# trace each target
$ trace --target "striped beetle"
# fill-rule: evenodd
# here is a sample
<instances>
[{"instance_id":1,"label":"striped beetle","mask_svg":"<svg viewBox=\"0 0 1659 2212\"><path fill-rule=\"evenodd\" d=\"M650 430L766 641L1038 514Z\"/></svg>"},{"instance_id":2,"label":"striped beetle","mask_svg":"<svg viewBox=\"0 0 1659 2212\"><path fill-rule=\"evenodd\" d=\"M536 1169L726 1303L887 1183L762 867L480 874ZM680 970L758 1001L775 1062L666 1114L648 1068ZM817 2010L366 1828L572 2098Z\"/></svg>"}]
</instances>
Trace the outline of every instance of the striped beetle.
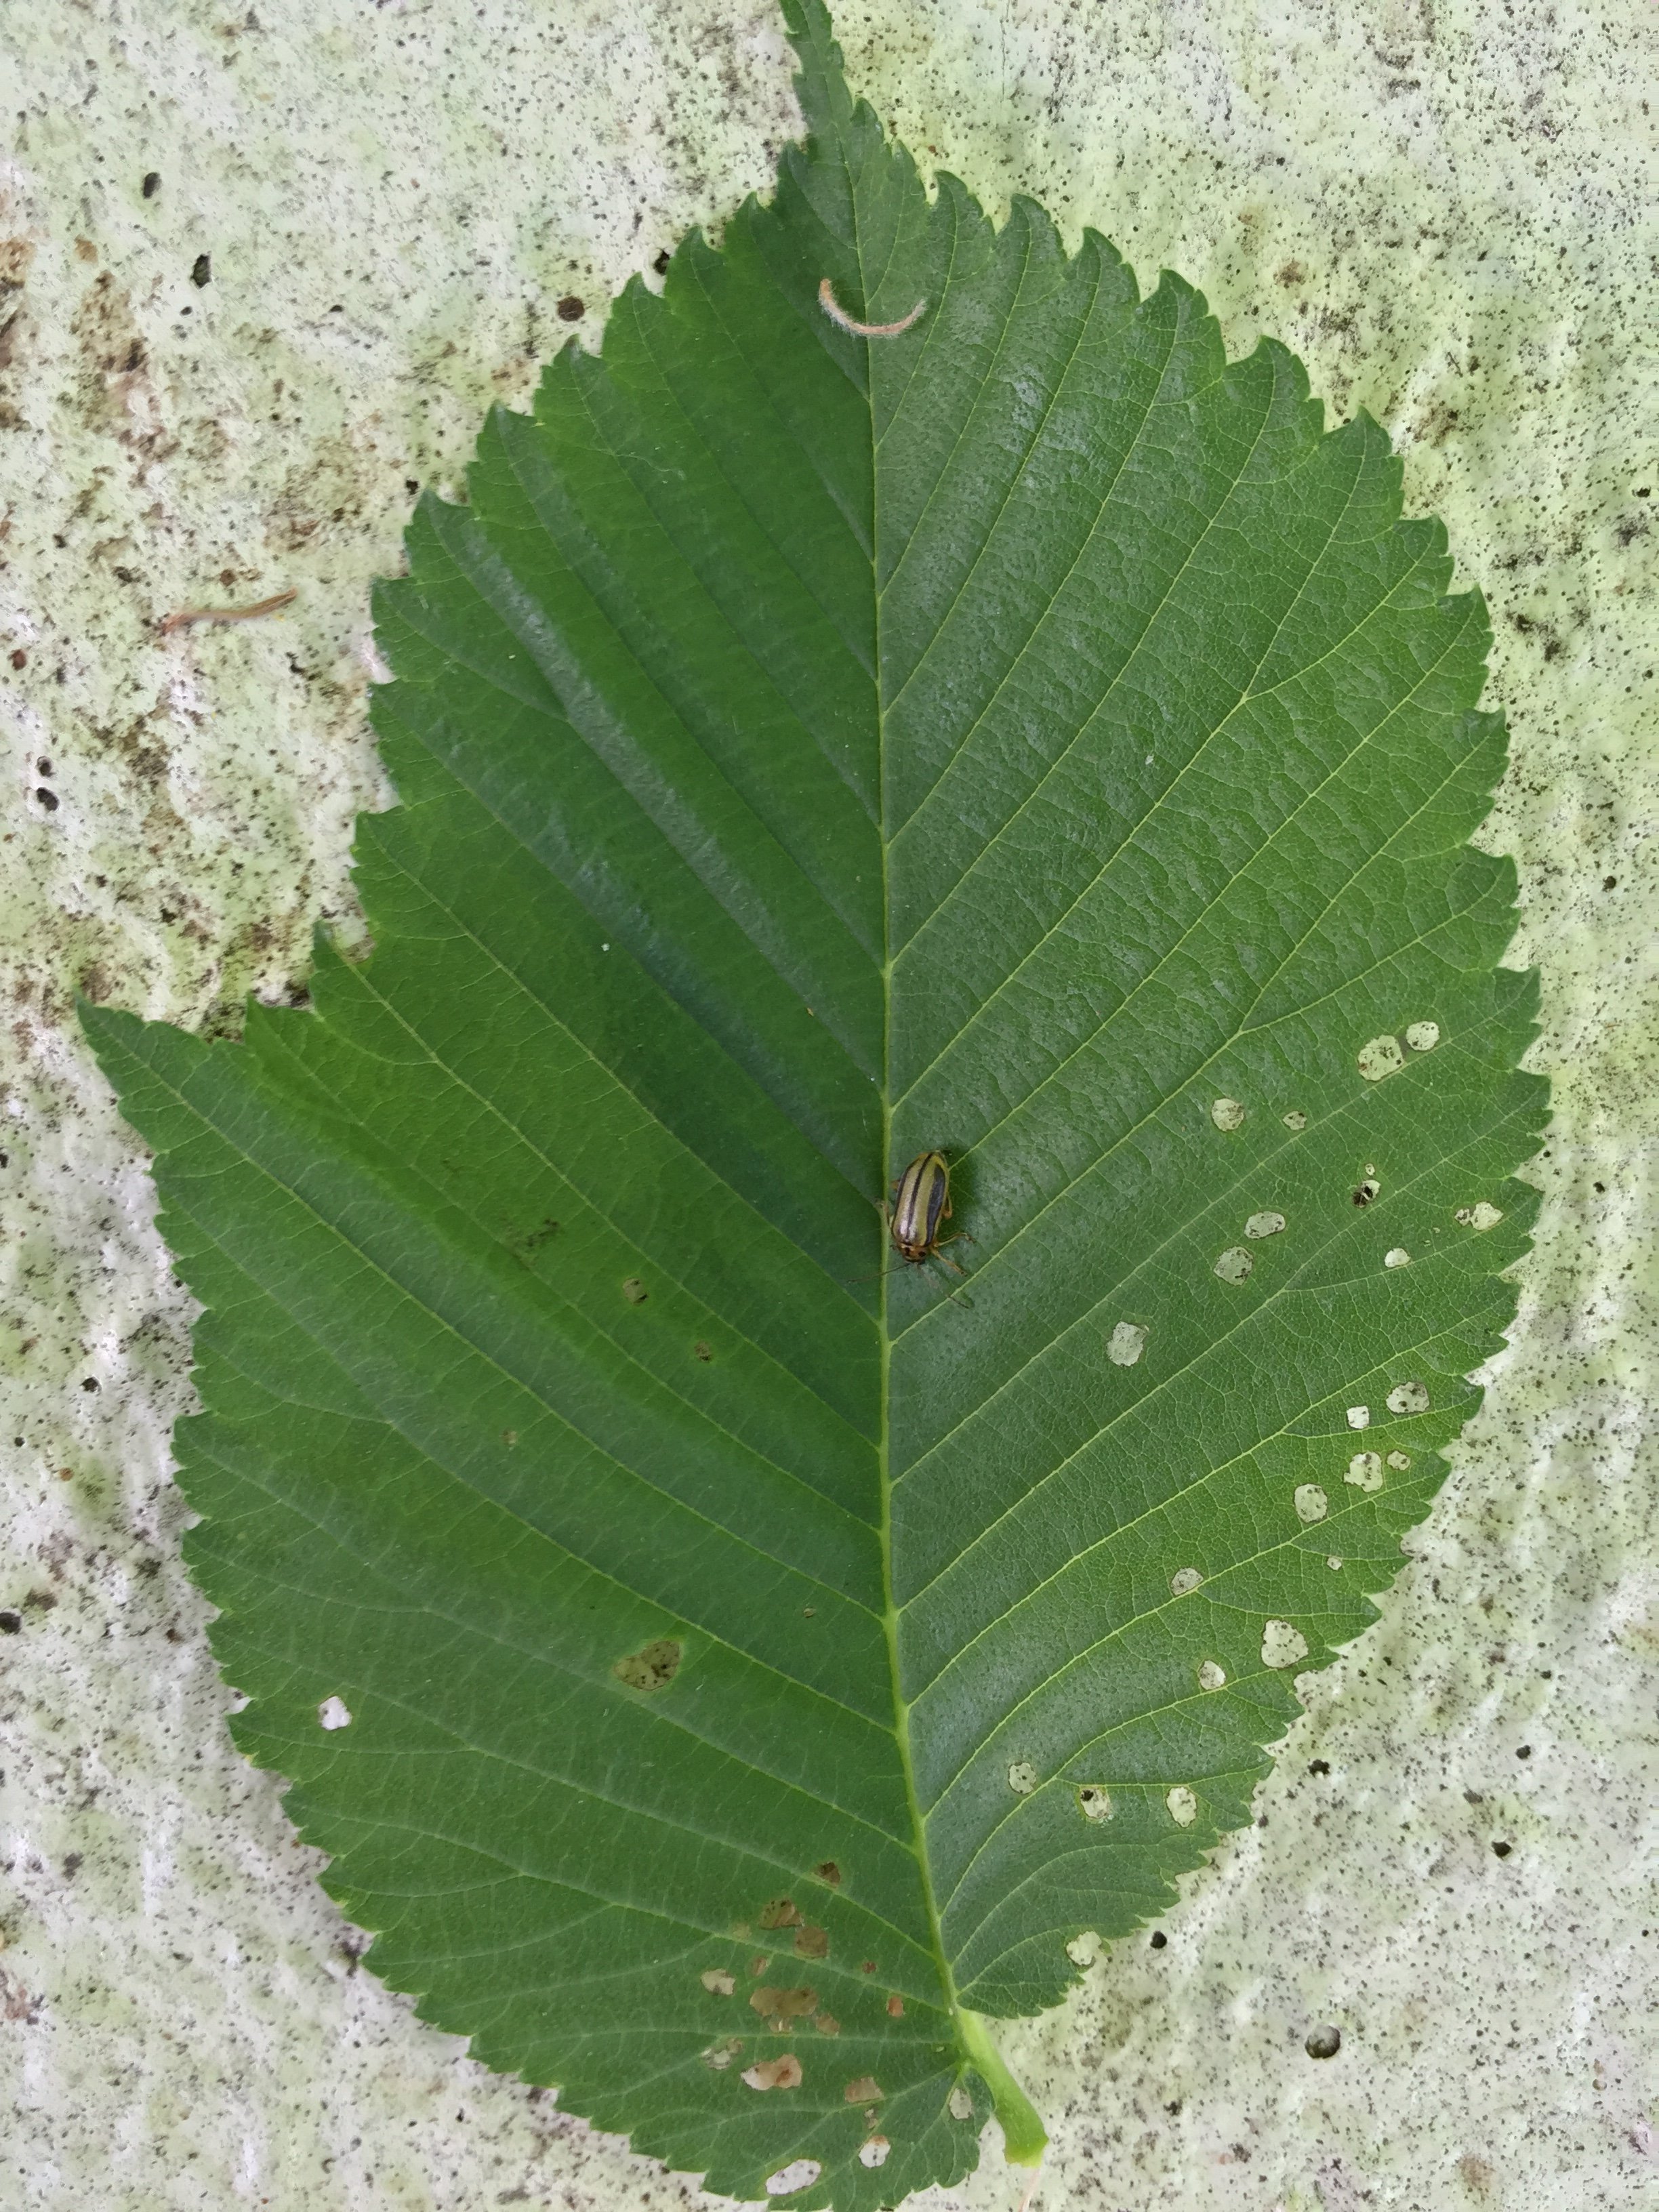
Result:
<instances>
[{"instance_id":1,"label":"striped beetle","mask_svg":"<svg viewBox=\"0 0 1659 2212\"><path fill-rule=\"evenodd\" d=\"M888 1224L890 1241L903 1260L917 1266L935 1258L960 1275L966 1272L940 1252L941 1243L955 1240L939 1237L940 1223L951 1218L948 1164L944 1152L934 1150L918 1155L896 1181Z\"/></svg>"}]
</instances>

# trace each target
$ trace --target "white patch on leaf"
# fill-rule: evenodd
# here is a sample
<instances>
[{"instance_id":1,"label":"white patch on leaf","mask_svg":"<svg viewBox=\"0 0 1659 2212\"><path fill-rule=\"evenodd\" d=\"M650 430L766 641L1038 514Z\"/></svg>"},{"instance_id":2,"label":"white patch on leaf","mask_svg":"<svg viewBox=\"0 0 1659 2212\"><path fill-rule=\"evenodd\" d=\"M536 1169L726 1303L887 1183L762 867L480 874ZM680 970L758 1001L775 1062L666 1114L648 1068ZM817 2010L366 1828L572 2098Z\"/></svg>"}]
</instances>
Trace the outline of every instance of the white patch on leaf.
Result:
<instances>
[{"instance_id":1,"label":"white patch on leaf","mask_svg":"<svg viewBox=\"0 0 1659 2212\"><path fill-rule=\"evenodd\" d=\"M1271 1618L1265 1625L1261 1645L1262 1663L1269 1668L1282 1669L1298 1664L1308 1656L1310 1648L1305 1638L1291 1622Z\"/></svg>"}]
</instances>

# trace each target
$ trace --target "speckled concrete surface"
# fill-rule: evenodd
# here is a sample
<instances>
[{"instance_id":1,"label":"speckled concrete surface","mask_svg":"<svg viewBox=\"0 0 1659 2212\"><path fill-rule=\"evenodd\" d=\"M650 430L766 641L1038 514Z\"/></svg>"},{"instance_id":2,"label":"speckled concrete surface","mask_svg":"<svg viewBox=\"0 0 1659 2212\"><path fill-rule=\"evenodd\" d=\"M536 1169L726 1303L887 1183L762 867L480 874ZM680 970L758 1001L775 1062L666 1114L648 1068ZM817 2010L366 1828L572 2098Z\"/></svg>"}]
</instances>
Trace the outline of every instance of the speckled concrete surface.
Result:
<instances>
[{"instance_id":1,"label":"speckled concrete surface","mask_svg":"<svg viewBox=\"0 0 1659 2212\"><path fill-rule=\"evenodd\" d=\"M201 0L34 0L0 22L0 716L7 765L0 888L9 1018L0 1085L0 2204L119 2211L689 2205L697 2192L477 2067L376 1984L287 1832L276 1787L232 1753L198 1602L179 1568L167 1435L185 1397L187 1310L149 1225L147 1181L70 1019L76 985L157 1016L223 1025L246 988L278 997L302 974L313 923L350 927L349 820L385 797L363 724L368 580L391 567L415 485L453 477L487 400L519 401L567 328L596 340L610 293L681 231L762 185L793 116L784 43L762 0L422 0L214 7ZM999 206L1018 188L1115 237L1148 284L1166 262L1206 289L1236 351L1267 330L1297 349L1336 416L1369 405L1402 447L1411 504L1445 516L1462 574L1490 595L1516 762L1487 836L1521 862L1523 961L1540 961L1558 1126L1537 1170L1547 1200L1515 1340L1380 1627L1321 1679L1258 1814L1158 1931L1103 1959L1072 2007L1011 2039L1056 2138L1041 2202L1085 2212L1632 2208L1659 2198L1659 1523L1650 1427L1656 1316L1655 544L1659 499L1659 219L1653 194L1659 10L1642 0L1524 9L1482 0L845 1L839 20L853 76L914 143ZM160 616L294 589L282 619L157 639ZM995 2153L952 2206L1009 2206L1013 2186ZM1318 2026L1341 2031L1334 2058L1306 2054Z\"/></svg>"}]
</instances>

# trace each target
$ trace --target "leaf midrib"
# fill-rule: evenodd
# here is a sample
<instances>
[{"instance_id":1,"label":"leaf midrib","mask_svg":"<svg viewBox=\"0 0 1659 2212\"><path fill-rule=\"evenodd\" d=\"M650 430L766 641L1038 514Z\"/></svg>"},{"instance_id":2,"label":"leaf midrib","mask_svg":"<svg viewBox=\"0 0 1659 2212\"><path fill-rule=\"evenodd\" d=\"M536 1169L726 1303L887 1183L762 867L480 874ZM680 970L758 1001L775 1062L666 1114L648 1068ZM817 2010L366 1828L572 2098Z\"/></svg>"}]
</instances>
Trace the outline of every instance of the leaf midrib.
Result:
<instances>
[{"instance_id":1,"label":"leaf midrib","mask_svg":"<svg viewBox=\"0 0 1659 2212\"><path fill-rule=\"evenodd\" d=\"M959 2021L961 2008L951 1960L945 1942L910 1742L910 1706L903 1693L899 1640L900 1609L896 1601L893 1570L890 1391L892 1340L889 1329L888 1237L880 1238L878 1313L879 1384L877 1461L884 1634L887 1653L896 1742L926 1919L947 2010L966 2056ZM872 598L880 834L883 1000L879 1188L884 1202L890 1163L892 1028L891 884L889 861L885 677L881 640L884 592L878 580L880 461L869 341L865 339L866 369L864 394L871 443L871 584ZM861 295L866 313L871 294L864 266L862 226L859 219L860 177L848 161ZM846 143L837 122L836 133L846 157Z\"/></svg>"}]
</instances>

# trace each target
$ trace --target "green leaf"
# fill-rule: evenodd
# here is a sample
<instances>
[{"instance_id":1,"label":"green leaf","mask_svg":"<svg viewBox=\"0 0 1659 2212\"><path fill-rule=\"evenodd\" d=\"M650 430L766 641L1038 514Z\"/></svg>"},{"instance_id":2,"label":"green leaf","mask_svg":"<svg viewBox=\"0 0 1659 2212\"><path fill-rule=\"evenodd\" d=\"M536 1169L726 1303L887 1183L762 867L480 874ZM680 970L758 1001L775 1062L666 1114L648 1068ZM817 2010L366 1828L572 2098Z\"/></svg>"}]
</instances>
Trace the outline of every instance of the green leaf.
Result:
<instances>
[{"instance_id":1,"label":"green leaf","mask_svg":"<svg viewBox=\"0 0 1659 2212\"><path fill-rule=\"evenodd\" d=\"M1234 1825L1297 1707L1291 1683L1366 1625L1511 1316L1544 1085L1520 1073L1534 985L1505 968L1514 871L1468 844L1504 760L1500 721L1476 710L1487 631L1431 523L1400 520L1400 469L1368 419L1326 435L1297 362L1270 342L1230 365L1199 297L1169 275L1147 299L1098 236L1068 258L1042 210L1021 200L1000 233L948 175L933 194L847 90L819 0L788 0L811 140L785 155L775 199L679 247L660 299L634 282L613 308L602 362L567 349L528 416L492 415L461 507L424 499L378 621L395 675L374 713L400 806L360 825L358 883L377 949L359 965L320 945L309 1009L251 1009L240 1046L90 1010L86 1021L131 1120L155 1147L164 1233L197 1297L200 1411L177 1437L198 1575L249 1756L291 1778L290 1810L384 1978L477 2051L722 2191L863 2211L966 2172L994 2102L1019 2159L1042 2138L984 2022L1054 2003L1095 1935L1132 1929ZM884 1241L883 1195L907 1160L944 1149L963 1243L910 1267ZM866 339L820 307L823 279L848 316L909 328Z\"/></svg>"}]
</instances>

